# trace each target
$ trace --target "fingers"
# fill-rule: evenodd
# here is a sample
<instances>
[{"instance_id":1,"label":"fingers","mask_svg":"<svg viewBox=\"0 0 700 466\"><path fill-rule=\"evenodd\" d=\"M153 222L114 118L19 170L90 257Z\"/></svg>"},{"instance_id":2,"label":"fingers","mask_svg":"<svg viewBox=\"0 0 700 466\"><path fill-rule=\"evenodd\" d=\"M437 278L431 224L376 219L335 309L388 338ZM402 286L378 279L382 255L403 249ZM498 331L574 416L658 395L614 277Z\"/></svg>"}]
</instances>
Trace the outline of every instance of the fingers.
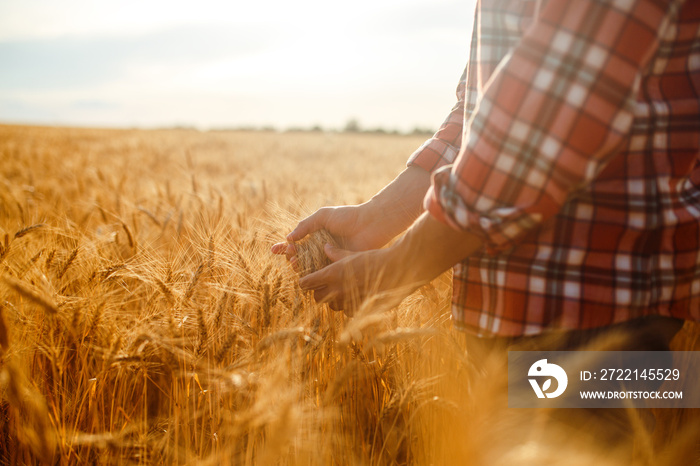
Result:
<instances>
[{"instance_id":1,"label":"fingers","mask_svg":"<svg viewBox=\"0 0 700 466\"><path fill-rule=\"evenodd\" d=\"M299 222L296 228L292 232L287 235L287 241L291 242L300 240L309 234L320 229L324 226L330 211L328 208L321 208L313 214Z\"/></svg>"},{"instance_id":2,"label":"fingers","mask_svg":"<svg viewBox=\"0 0 700 466\"><path fill-rule=\"evenodd\" d=\"M280 255L285 254L287 249L288 243L284 242L274 244L271 248L271 252L274 254Z\"/></svg>"},{"instance_id":3,"label":"fingers","mask_svg":"<svg viewBox=\"0 0 700 466\"><path fill-rule=\"evenodd\" d=\"M329 278L325 268L323 270L315 272L304 277L299 281L300 289L308 291L313 291L314 299L317 303L328 303L331 309L338 310L341 308L337 303L337 298L341 295L337 288L337 283L334 283L332 277Z\"/></svg>"},{"instance_id":4,"label":"fingers","mask_svg":"<svg viewBox=\"0 0 700 466\"><path fill-rule=\"evenodd\" d=\"M332 282L327 275L328 267L323 269L305 276L299 280L299 285L302 290L316 290L327 287L328 283Z\"/></svg>"},{"instance_id":5,"label":"fingers","mask_svg":"<svg viewBox=\"0 0 700 466\"><path fill-rule=\"evenodd\" d=\"M298 264L296 255L297 253L295 245L284 242L274 244L271 248L271 253L279 255L285 255L290 264L295 272L299 272Z\"/></svg>"},{"instance_id":6,"label":"fingers","mask_svg":"<svg viewBox=\"0 0 700 466\"><path fill-rule=\"evenodd\" d=\"M302 289L308 291L312 291L316 302L320 304L326 304L334 311L342 311L348 316L353 316L353 311L348 300L349 292L346 277L343 273L343 266L336 264L332 264L321 270L308 275L300 280L299 284Z\"/></svg>"},{"instance_id":7,"label":"fingers","mask_svg":"<svg viewBox=\"0 0 700 466\"><path fill-rule=\"evenodd\" d=\"M314 290L314 298L317 303L328 303L332 309L336 309L336 299L339 297L338 292L334 291L327 287L325 287L320 289Z\"/></svg>"},{"instance_id":8,"label":"fingers","mask_svg":"<svg viewBox=\"0 0 700 466\"><path fill-rule=\"evenodd\" d=\"M331 262L336 262L349 256L355 253L351 251L339 248L327 243L324 247L324 251Z\"/></svg>"},{"instance_id":9,"label":"fingers","mask_svg":"<svg viewBox=\"0 0 700 466\"><path fill-rule=\"evenodd\" d=\"M347 316L352 316L353 312L345 304L344 297L342 293L327 286L322 287L313 291L315 301L320 304L327 304L333 311L343 311Z\"/></svg>"},{"instance_id":10,"label":"fingers","mask_svg":"<svg viewBox=\"0 0 700 466\"><path fill-rule=\"evenodd\" d=\"M285 255L287 259L291 261L296 255L297 253L295 245L290 243L280 242L282 243L277 243L272 246L271 251L274 254L281 255Z\"/></svg>"}]
</instances>

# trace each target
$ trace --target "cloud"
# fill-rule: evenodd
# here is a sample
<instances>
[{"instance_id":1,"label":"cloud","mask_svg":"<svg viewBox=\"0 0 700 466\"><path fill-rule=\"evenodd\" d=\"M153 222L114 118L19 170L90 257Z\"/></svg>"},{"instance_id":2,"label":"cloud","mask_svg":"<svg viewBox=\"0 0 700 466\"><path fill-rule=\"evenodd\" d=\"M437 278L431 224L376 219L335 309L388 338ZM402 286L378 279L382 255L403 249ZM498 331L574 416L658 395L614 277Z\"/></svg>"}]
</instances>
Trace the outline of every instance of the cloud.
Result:
<instances>
[{"instance_id":1,"label":"cloud","mask_svg":"<svg viewBox=\"0 0 700 466\"><path fill-rule=\"evenodd\" d=\"M77 110L82 110L99 111L106 110L110 111L118 108L121 106L116 102L103 100L87 99L82 99L78 100L75 100L70 103L70 107Z\"/></svg>"},{"instance_id":2,"label":"cloud","mask_svg":"<svg viewBox=\"0 0 700 466\"><path fill-rule=\"evenodd\" d=\"M190 25L170 28L146 34L122 37L118 36L64 37L53 39L35 39L0 42L0 90L39 90L46 91L82 88L121 80L139 66L182 66L197 65L213 61L240 57L258 52L269 44L270 38L252 28L217 25Z\"/></svg>"},{"instance_id":3,"label":"cloud","mask_svg":"<svg viewBox=\"0 0 700 466\"><path fill-rule=\"evenodd\" d=\"M464 65L472 7L455 0L385 0L359 0L351 5L321 0L301 0L297 2L234 2L229 9L205 0L195 8L190 2L166 4L123 0L133 8L124 10L122 2L112 3L112 10L76 8L55 21L27 21L28 14L14 16L27 20L23 29L18 26L0 38L0 119L96 125L157 125L175 122L221 126L243 124L305 125L311 122L339 126L352 116L371 126L429 125L441 120L454 102L454 87ZM0 26L11 21L0 16ZM84 0L68 0L93 5Z\"/></svg>"}]
</instances>

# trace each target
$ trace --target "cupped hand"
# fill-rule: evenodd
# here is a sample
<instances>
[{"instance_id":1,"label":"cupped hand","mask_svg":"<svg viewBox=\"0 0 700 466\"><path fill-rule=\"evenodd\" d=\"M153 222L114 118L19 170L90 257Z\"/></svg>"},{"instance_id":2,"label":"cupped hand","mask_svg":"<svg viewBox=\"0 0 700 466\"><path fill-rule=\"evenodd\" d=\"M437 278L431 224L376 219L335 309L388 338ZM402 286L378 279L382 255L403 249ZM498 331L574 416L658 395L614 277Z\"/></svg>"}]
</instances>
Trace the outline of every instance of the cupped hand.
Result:
<instances>
[{"instance_id":1,"label":"cupped hand","mask_svg":"<svg viewBox=\"0 0 700 466\"><path fill-rule=\"evenodd\" d=\"M272 248L272 253L284 255L294 265L296 250L293 243L302 239L309 234L320 229L326 229L341 247L347 250L357 252L380 248L411 225L420 214L423 198L430 184L430 174L421 168L410 166L370 200L362 204L353 206L323 207L300 222L297 226L287 237L287 242L277 243Z\"/></svg>"},{"instance_id":2,"label":"cupped hand","mask_svg":"<svg viewBox=\"0 0 700 466\"><path fill-rule=\"evenodd\" d=\"M380 222L376 221L376 212L372 212L372 207L366 204L355 206L323 207L300 222L292 232L287 235L287 242L281 242L271 246L274 254L285 255L292 265L295 266L297 252L294 242L301 240L309 234L321 229L326 229L345 250L356 252L379 248L388 242L397 232Z\"/></svg>"},{"instance_id":3,"label":"cupped hand","mask_svg":"<svg viewBox=\"0 0 700 466\"><path fill-rule=\"evenodd\" d=\"M313 291L316 301L328 303L333 309L343 310L349 315L370 296L376 297L381 304L386 304L390 307L397 304L418 287L432 280L455 264L468 257L483 246L482 240L472 232L455 230L425 213L398 240L389 247L361 252L352 252L326 245L325 250L328 257L334 262L328 266L301 279L299 284L302 289Z\"/></svg>"},{"instance_id":4,"label":"cupped hand","mask_svg":"<svg viewBox=\"0 0 700 466\"><path fill-rule=\"evenodd\" d=\"M326 245L324 250L333 263L330 265L299 280L299 284L302 289L313 292L315 301L321 303L327 303L331 309L342 310L348 315L352 315L359 306L370 296L382 296L384 303L390 306L398 303L416 287L406 288L403 292L400 288L402 281L402 274L397 265L396 257L392 257L393 251L389 249L381 249L359 252L353 252ZM391 293L383 297L386 292Z\"/></svg>"}]
</instances>

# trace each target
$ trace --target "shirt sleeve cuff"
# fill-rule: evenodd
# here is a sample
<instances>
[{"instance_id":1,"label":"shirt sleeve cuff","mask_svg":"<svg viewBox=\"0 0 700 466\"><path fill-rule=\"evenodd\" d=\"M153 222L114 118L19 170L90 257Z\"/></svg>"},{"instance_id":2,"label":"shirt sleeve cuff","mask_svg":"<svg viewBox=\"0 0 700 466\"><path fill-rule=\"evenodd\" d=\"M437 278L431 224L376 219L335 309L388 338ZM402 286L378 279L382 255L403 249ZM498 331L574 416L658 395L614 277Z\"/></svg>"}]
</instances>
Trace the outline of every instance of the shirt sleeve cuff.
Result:
<instances>
[{"instance_id":1,"label":"shirt sleeve cuff","mask_svg":"<svg viewBox=\"0 0 700 466\"><path fill-rule=\"evenodd\" d=\"M438 138L430 138L410 156L407 162L407 166L417 166L433 174L437 170L446 165L453 163L458 154L459 149Z\"/></svg>"},{"instance_id":2,"label":"shirt sleeve cuff","mask_svg":"<svg viewBox=\"0 0 700 466\"><path fill-rule=\"evenodd\" d=\"M454 183L453 165L447 165L434 172L432 178L432 183L424 199L424 208L437 220L458 231L469 231L482 239L487 254L496 255L513 247L517 239L504 233L499 223L506 218L497 215L493 217L477 212L467 206L453 187Z\"/></svg>"}]
</instances>

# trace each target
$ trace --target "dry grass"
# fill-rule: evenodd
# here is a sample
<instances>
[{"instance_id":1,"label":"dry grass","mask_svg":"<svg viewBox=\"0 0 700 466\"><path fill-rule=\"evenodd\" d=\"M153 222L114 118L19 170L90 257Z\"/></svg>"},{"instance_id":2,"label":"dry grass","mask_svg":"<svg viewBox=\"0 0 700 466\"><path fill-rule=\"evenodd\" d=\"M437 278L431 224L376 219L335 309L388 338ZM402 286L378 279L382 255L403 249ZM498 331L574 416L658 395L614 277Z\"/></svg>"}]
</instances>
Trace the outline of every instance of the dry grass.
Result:
<instances>
[{"instance_id":1,"label":"dry grass","mask_svg":"<svg viewBox=\"0 0 700 466\"><path fill-rule=\"evenodd\" d=\"M296 243L295 246L297 253L297 263L299 274L302 277L319 270L330 264L330 262L324 250L325 244L330 244L337 247L338 245L332 235L323 229L312 233L302 240Z\"/></svg>"},{"instance_id":2,"label":"dry grass","mask_svg":"<svg viewBox=\"0 0 700 466\"><path fill-rule=\"evenodd\" d=\"M126 464L458 464L615 464L614 455L572 433L553 426L545 412L512 412L506 409L502 360L475 358L449 323L449 277L444 276L410 296L399 307L384 312L368 302L353 320L316 304L298 289L296 276L282 259L268 253L271 242L282 239L292 224L279 224L280 211L298 217L321 205L362 202L395 175L421 139L393 136L60 129L0 126L0 464L87 463ZM663 412L664 421L652 435L640 428L635 439L651 447L639 449L640 464L690 464L697 452L697 412ZM698 348L698 327L688 325L676 343L679 348Z\"/></svg>"}]
</instances>

